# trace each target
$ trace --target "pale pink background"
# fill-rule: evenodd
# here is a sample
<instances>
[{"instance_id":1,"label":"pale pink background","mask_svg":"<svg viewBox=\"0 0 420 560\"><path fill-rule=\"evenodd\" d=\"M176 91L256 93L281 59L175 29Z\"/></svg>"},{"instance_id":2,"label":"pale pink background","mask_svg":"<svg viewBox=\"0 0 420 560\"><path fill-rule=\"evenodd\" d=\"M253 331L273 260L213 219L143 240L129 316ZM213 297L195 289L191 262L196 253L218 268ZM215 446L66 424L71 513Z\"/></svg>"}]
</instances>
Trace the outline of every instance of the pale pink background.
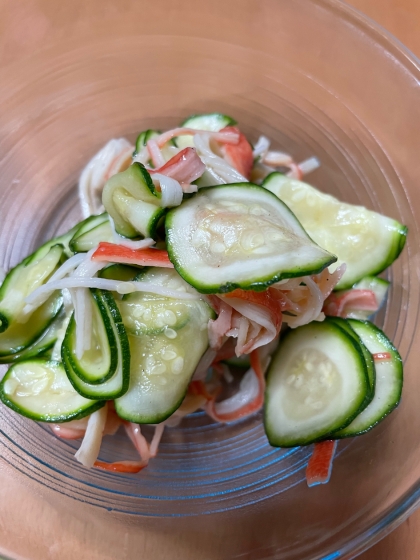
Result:
<instances>
[{"instance_id":1,"label":"pale pink background","mask_svg":"<svg viewBox=\"0 0 420 560\"><path fill-rule=\"evenodd\" d=\"M420 0L346 0L352 5L379 23L392 33L420 58ZM420 509L392 533L368 551L359 556L359 560L418 560L420 556Z\"/></svg>"}]
</instances>

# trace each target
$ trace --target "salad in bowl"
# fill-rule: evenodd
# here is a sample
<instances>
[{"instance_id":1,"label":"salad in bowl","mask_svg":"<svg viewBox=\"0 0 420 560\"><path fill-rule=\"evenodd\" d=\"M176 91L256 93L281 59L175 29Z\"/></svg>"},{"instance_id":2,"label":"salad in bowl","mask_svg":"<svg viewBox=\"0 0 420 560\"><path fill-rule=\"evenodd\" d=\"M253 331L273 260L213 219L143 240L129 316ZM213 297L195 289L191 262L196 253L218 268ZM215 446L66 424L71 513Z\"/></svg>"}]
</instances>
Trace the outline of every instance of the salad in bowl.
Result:
<instances>
[{"instance_id":1,"label":"salad in bowl","mask_svg":"<svg viewBox=\"0 0 420 560\"><path fill-rule=\"evenodd\" d=\"M112 139L86 166L79 180L80 203L84 219L68 232L45 243L6 274L0 288L0 362L11 365L0 384L0 397L5 406L38 422L48 422L59 438L82 439L75 457L85 466L136 474L156 455L163 430L176 425L186 416L202 408L216 423L239 421L263 409L264 430L271 445L286 448L316 443L306 474L309 486L329 480L336 441L370 431L400 403L403 375L402 360L389 338L368 319L383 304L389 283L378 276L398 257L405 244L407 228L393 219L361 207L342 202L301 180L320 165L316 157L297 164L290 155L270 149L270 140L261 136L253 146L231 117L217 113L192 116L175 129L162 132L150 129L140 133L134 146L125 139ZM114 434L122 425L139 453L138 461L105 462L98 459L103 434ZM153 438L148 442L140 429L145 423L155 427Z\"/></svg>"}]
</instances>

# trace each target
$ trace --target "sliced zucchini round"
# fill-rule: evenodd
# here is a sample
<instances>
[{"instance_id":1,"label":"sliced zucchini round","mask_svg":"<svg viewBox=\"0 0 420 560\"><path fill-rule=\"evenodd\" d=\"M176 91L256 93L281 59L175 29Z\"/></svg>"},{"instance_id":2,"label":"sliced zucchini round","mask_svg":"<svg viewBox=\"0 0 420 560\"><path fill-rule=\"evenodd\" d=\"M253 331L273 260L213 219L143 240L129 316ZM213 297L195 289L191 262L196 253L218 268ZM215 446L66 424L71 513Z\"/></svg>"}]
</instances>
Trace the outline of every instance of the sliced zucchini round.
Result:
<instances>
[{"instance_id":1,"label":"sliced zucchini round","mask_svg":"<svg viewBox=\"0 0 420 560\"><path fill-rule=\"evenodd\" d=\"M149 335L161 333L168 328L178 330L189 322L191 307L185 300L178 300L145 292L135 292L124 296L118 304L125 327L129 334L140 336L145 334ZM151 267L140 273L135 279L137 281L150 282L157 285L184 292L192 288L173 270Z\"/></svg>"},{"instance_id":2,"label":"sliced zucchini round","mask_svg":"<svg viewBox=\"0 0 420 560\"><path fill-rule=\"evenodd\" d=\"M102 384L113 376L116 371L118 364L118 352L116 339L113 322L109 314L106 302L107 298L103 291L95 289L89 290L90 296L92 318L91 341L90 349L84 352L80 359L77 355L76 348L76 322L73 314L68 325L62 345L66 347L66 357L71 366L72 371L83 381L89 384Z\"/></svg>"},{"instance_id":3,"label":"sliced zucchini round","mask_svg":"<svg viewBox=\"0 0 420 560\"><path fill-rule=\"evenodd\" d=\"M92 216L89 223L87 219L85 224L76 231L70 242L70 249L75 253L86 252L95 247L102 241L109 242L113 242L113 234L107 213L104 213L99 216Z\"/></svg>"},{"instance_id":4,"label":"sliced zucchini round","mask_svg":"<svg viewBox=\"0 0 420 560\"><path fill-rule=\"evenodd\" d=\"M61 331L65 315L62 311L58 316L55 317L51 323L41 335L41 336L32 343L24 347L23 349L12 354L0 355L0 364L2 363L7 364L40 356L53 347Z\"/></svg>"},{"instance_id":5,"label":"sliced zucchini round","mask_svg":"<svg viewBox=\"0 0 420 560\"><path fill-rule=\"evenodd\" d=\"M348 425L367 406L371 393L364 356L354 338L331 322L314 322L289 332L281 341L278 350L274 356L268 371L265 400L264 423L266 433L271 446L290 447L308 444L326 437L331 433Z\"/></svg>"},{"instance_id":6,"label":"sliced zucchini round","mask_svg":"<svg viewBox=\"0 0 420 560\"><path fill-rule=\"evenodd\" d=\"M8 371L0 384L0 398L5 405L22 415L38 421L56 423L82 418L101 408L105 403L100 401L86 399L76 392L68 380L61 362L36 359L15 363Z\"/></svg>"},{"instance_id":7,"label":"sliced zucchini round","mask_svg":"<svg viewBox=\"0 0 420 560\"><path fill-rule=\"evenodd\" d=\"M165 209L154 204L146 202L142 200L136 200L130 195L122 191L116 191L113 198L114 206L119 214L137 233L147 237L155 237L157 228L161 219L166 213ZM121 234L127 230L122 230L116 224L116 230Z\"/></svg>"},{"instance_id":8,"label":"sliced zucchini round","mask_svg":"<svg viewBox=\"0 0 420 560\"><path fill-rule=\"evenodd\" d=\"M237 124L235 120L228 116L217 113L210 113L212 114L193 115L189 117L180 125L181 127L190 128L197 130L203 130L213 132L217 132L228 126L232 126ZM176 139L176 144L179 148L194 147L193 136L181 136Z\"/></svg>"},{"instance_id":9,"label":"sliced zucchini round","mask_svg":"<svg viewBox=\"0 0 420 560\"><path fill-rule=\"evenodd\" d=\"M44 244L41 248L50 248L55 245L62 245L64 248L64 254L67 258L71 257L74 253L70 246L70 244L77 231L87 222L90 222L92 215L84 220L78 223L65 233L53 238Z\"/></svg>"},{"instance_id":10,"label":"sliced zucchini round","mask_svg":"<svg viewBox=\"0 0 420 560\"><path fill-rule=\"evenodd\" d=\"M51 295L49 299L31 314L26 322L21 323L16 320L11 322L6 330L0 334L0 363L10 363L26 349L29 349L36 341L42 337L62 308L63 300L61 293L59 292Z\"/></svg>"},{"instance_id":11,"label":"sliced zucchini round","mask_svg":"<svg viewBox=\"0 0 420 560\"><path fill-rule=\"evenodd\" d=\"M140 234L147 236L153 231L164 210L160 206L161 193L156 190L150 175L141 163L135 162L128 169L113 176L107 181L102 194L103 205L114 221L116 230L121 236L132 238Z\"/></svg>"},{"instance_id":12,"label":"sliced zucchini round","mask_svg":"<svg viewBox=\"0 0 420 560\"><path fill-rule=\"evenodd\" d=\"M58 244L64 246L64 255L68 258L72 256L73 252L69 246L71 240L81 223L78 223L65 233L54 238L47 243L51 246Z\"/></svg>"},{"instance_id":13,"label":"sliced zucchini round","mask_svg":"<svg viewBox=\"0 0 420 560\"><path fill-rule=\"evenodd\" d=\"M247 182L206 188L195 194L180 206L171 210L166 217L166 238L169 257L180 275L201 293L226 293L237 288L261 290L282 279L318 273L335 261L336 257L314 243L289 208L274 195L262 187Z\"/></svg>"},{"instance_id":14,"label":"sliced zucchini round","mask_svg":"<svg viewBox=\"0 0 420 560\"><path fill-rule=\"evenodd\" d=\"M138 423L159 423L171 415L180 405L184 398L192 375L208 345L208 337L207 328L209 319L214 318L214 313L204 301L198 300L187 302L183 299L182 304L189 307L188 320L183 327L176 330L170 326L157 335L144 334L140 336L129 336L131 357L130 387L126 394L115 401L116 411L121 418ZM160 273L167 276L169 283L173 278L173 271L166 269ZM159 305L162 299L158 296L154 296Z\"/></svg>"},{"instance_id":15,"label":"sliced zucchini round","mask_svg":"<svg viewBox=\"0 0 420 560\"><path fill-rule=\"evenodd\" d=\"M347 289L367 275L376 275L392 264L402 251L407 237L407 227L394 220L360 206L344 203L329 195L319 191L315 188L303 182L289 178L280 173L274 172L263 181L262 186L277 196L290 207L314 241L337 256L337 266L343 263L347 264L346 272L335 289Z\"/></svg>"},{"instance_id":16,"label":"sliced zucchini round","mask_svg":"<svg viewBox=\"0 0 420 560\"><path fill-rule=\"evenodd\" d=\"M361 338L350 325L348 321L345 319L337 317L327 317L325 320L334 324L346 331L349 336L353 337L358 345L359 345L364 357L365 361L370 385L371 389L371 395L370 400L372 400L374 396L376 381L376 374L374 361L372 355L366 346Z\"/></svg>"},{"instance_id":17,"label":"sliced zucchini round","mask_svg":"<svg viewBox=\"0 0 420 560\"><path fill-rule=\"evenodd\" d=\"M130 377L130 351L126 332L117 306L111 293L103 291L101 296L112 324L116 343L117 367L115 373L109 378L99 384L89 383L82 380L74 370L68 345L63 344L61 349L62 355L62 359L68 379L78 393L86 398L102 400L109 400L117 398L121 396L127 391Z\"/></svg>"},{"instance_id":18,"label":"sliced zucchini round","mask_svg":"<svg viewBox=\"0 0 420 560\"><path fill-rule=\"evenodd\" d=\"M137 138L135 144L135 150L133 153L133 157L136 157L147 144L148 141L159 136L160 132L156 130L150 129L147 130L142 132L137 136Z\"/></svg>"},{"instance_id":19,"label":"sliced zucchini round","mask_svg":"<svg viewBox=\"0 0 420 560\"><path fill-rule=\"evenodd\" d=\"M25 305L25 298L38 287L45 283L58 267L64 257L64 249L63 245L58 244L51 246L51 243L47 243L25 259L15 267L9 271L0 288L0 333L3 332L17 320ZM41 324L38 329L38 334L45 329L45 325Z\"/></svg>"},{"instance_id":20,"label":"sliced zucchini round","mask_svg":"<svg viewBox=\"0 0 420 560\"><path fill-rule=\"evenodd\" d=\"M370 430L388 415L400 402L403 383L403 366L401 357L392 343L380 329L368 321L360 321L352 319L347 321L373 355L386 353L390 355L390 359L375 361L376 377L376 384L374 397L371 403L345 428L333 434L334 438L352 437Z\"/></svg>"}]
</instances>

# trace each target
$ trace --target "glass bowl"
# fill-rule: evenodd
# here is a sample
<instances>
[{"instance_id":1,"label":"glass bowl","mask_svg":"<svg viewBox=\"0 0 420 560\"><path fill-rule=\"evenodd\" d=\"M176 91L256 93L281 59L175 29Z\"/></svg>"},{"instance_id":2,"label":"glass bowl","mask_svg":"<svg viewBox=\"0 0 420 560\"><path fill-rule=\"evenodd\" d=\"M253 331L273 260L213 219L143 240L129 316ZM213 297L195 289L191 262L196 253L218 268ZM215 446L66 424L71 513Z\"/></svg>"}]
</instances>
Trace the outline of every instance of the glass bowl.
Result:
<instances>
[{"instance_id":1,"label":"glass bowl","mask_svg":"<svg viewBox=\"0 0 420 560\"><path fill-rule=\"evenodd\" d=\"M280 450L267 445L259 415L228 426L218 426L199 413L165 432L160 454L141 475L116 475L84 468L73 459L75 443L57 440L46 425L39 425L0 407L1 483L0 552L10 557L34 560L78 559L285 559L289 560L350 558L365 549L404 519L416 507L420 493L420 378L418 374L419 253L418 134L420 127L420 72L418 62L392 37L343 3L327 0L212 0L143 2L124 0L54 2L50 0L34 0L23 3L9 1L3 9L0 40L0 253L2 266L12 266L50 235L65 230L80 218L75 182L83 166L108 139L124 135L131 139L142 129L171 127L191 113L218 111L234 116L253 141L262 133L300 161L315 154L323 164L309 179L314 185L349 202L362 204L391 216L410 226L407 248L387 274L392 283L388 302L376 320L399 348L405 362L405 384L402 405L376 429L361 438L340 443L330 484L308 489L303 477L311 448ZM105 439L100 458L136 457L123 435Z\"/></svg>"}]
</instances>

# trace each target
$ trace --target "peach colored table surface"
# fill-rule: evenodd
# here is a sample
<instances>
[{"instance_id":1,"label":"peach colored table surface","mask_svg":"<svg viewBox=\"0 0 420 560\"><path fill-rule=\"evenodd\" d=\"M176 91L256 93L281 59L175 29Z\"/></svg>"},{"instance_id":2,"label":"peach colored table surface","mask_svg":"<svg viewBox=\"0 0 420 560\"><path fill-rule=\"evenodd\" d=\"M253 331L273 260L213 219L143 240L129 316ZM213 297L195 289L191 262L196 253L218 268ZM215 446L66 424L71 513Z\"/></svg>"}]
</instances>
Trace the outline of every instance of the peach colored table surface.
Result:
<instances>
[{"instance_id":1,"label":"peach colored table surface","mask_svg":"<svg viewBox=\"0 0 420 560\"><path fill-rule=\"evenodd\" d=\"M420 56L420 0L348 0L349 3L369 16L391 32L418 56ZM362 560L420 560L420 509L392 533L368 551L358 557ZM20 487L19 491L27 508L31 507L40 531L44 524L51 516L50 505L36 501L34 496ZM74 524L63 528L61 537L71 544L71 535L73 531L80 530L75 520ZM10 500L16 490L12 480L9 485L1 490L2 500ZM143 555L148 556L148 543L146 543L143 550L139 554L139 558ZM3 543L4 550L8 548L7 534ZM15 524L20 523L17 518Z\"/></svg>"},{"instance_id":2,"label":"peach colored table surface","mask_svg":"<svg viewBox=\"0 0 420 560\"><path fill-rule=\"evenodd\" d=\"M376 21L392 33L416 55L420 58L420 0L348 0L349 3ZM420 509L393 532L369 550L357 558L361 560L420 560Z\"/></svg>"}]
</instances>

